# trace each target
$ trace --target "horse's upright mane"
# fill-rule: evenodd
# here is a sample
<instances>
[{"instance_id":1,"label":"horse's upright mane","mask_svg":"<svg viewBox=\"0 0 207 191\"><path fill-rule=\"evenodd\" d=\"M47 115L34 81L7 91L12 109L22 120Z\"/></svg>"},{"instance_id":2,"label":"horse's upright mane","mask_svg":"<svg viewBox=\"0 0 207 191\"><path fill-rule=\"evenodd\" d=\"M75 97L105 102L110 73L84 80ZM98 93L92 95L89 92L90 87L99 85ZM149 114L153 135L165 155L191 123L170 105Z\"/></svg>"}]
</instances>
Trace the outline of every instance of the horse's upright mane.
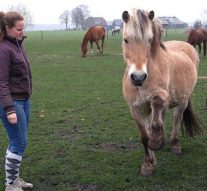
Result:
<instances>
[{"instance_id":1,"label":"horse's upright mane","mask_svg":"<svg viewBox=\"0 0 207 191\"><path fill-rule=\"evenodd\" d=\"M145 12L143 10L137 9L133 9L131 13L130 12L130 17L126 24L124 25L124 29L128 35L129 36L133 38L137 41L141 42L145 42L147 43L149 38L151 39L153 35L151 27L150 21L147 16Z\"/></svg>"},{"instance_id":2,"label":"horse's upright mane","mask_svg":"<svg viewBox=\"0 0 207 191\"><path fill-rule=\"evenodd\" d=\"M88 40L88 35L93 27L89 28L87 32L85 34L82 42L82 46L87 44Z\"/></svg>"},{"instance_id":3,"label":"horse's upright mane","mask_svg":"<svg viewBox=\"0 0 207 191\"><path fill-rule=\"evenodd\" d=\"M130 19L128 23L126 24L128 25L126 29L128 34L134 38L136 40L140 42L149 43L149 38L151 41L151 52L152 56L155 55L159 47L160 48L165 49L165 47L161 39L163 30L161 25L158 19L157 18L153 18L151 21L148 16L148 12L143 10L137 9L136 10L134 9L130 15Z\"/></svg>"},{"instance_id":4,"label":"horse's upright mane","mask_svg":"<svg viewBox=\"0 0 207 191\"><path fill-rule=\"evenodd\" d=\"M156 18L152 20L152 26L153 34L153 38L151 44L151 51L152 55L155 55L156 54L156 50L158 50L155 48L160 46L162 49L166 50L166 48L163 43L161 38L162 38L163 29L158 19L157 20Z\"/></svg>"}]
</instances>

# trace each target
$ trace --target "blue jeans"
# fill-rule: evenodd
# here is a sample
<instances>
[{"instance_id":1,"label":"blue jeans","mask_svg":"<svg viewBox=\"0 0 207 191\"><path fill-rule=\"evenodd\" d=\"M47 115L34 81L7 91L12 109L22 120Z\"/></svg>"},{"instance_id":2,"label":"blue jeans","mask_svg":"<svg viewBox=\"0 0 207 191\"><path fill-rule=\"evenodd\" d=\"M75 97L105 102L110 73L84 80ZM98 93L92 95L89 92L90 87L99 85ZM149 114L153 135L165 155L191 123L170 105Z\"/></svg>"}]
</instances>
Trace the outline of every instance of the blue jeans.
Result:
<instances>
[{"instance_id":1,"label":"blue jeans","mask_svg":"<svg viewBox=\"0 0 207 191\"><path fill-rule=\"evenodd\" d=\"M30 113L30 99L26 100L14 100L14 105L17 117L17 124L10 124L8 120L5 112L0 103L0 117L7 132L7 134L9 138L9 143L8 148L10 151L10 152L23 156L25 150L27 145L27 130L29 125Z\"/></svg>"}]
</instances>

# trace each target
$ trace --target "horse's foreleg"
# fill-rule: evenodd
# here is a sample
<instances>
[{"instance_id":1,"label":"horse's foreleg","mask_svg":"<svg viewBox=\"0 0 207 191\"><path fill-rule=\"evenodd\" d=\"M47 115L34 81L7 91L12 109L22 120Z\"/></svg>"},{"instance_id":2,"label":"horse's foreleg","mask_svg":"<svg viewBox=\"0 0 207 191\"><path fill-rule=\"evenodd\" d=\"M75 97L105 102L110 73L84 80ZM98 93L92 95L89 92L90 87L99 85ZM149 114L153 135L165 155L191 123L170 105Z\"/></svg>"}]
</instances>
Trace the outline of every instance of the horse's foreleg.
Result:
<instances>
[{"instance_id":1,"label":"horse's foreleg","mask_svg":"<svg viewBox=\"0 0 207 191\"><path fill-rule=\"evenodd\" d=\"M102 38L101 49L101 53L103 53L103 48L104 42L104 38Z\"/></svg>"},{"instance_id":2,"label":"horse's foreleg","mask_svg":"<svg viewBox=\"0 0 207 191\"><path fill-rule=\"evenodd\" d=\"M198 44L199 50L199 55L201 52L201 44Z\"/></svg>"},{"instance_id":3,"label":"horse's foreleg","mask_svg":"<svg viewBox=\"0 0 207 191\"><path fill-rule=\"evenodd\" d=\"M154 165L156 164L156 159L153 151L149 150L148 147L148 141L149 139L148 134L148 130L147 130L149 125L147 119L143 118L143 117L137 108L132 108L131 110L132 116L136 122L136 123L139 128L141 136L141 140L144 147L144 162L141 167L141 175L146 176L148 176L152 174L154 169Z\"/></svg>"},{"instance_id":4,"label":"horse's foreleg","mask_svg":"<svg viewBox=\"0 0 207 191\"><path fill-rule=\"evenodd\" d=\"M99 44L99 42L97 41L95 41L97 46L98 51L99 49L99 51L101 55L101 50Z\"/></svg>"},{"instance_id":5,"label":"horse's foreleg","mask_svg":"<svg viewBox=\"0 0 207 191\"><path fill-rule=\"evenodd\" d=\"M204 57L206 54L206 41L204 41L203 43L203 47Z\"/></svg>"},{"instance_id":6,"label":"horse's foreleg","mask_svg":"<svg viewBox=\"0 0 207 191\"><path fill-rule=\"evenodd\" d=\"M173 124L173 129L171 133L170 141L171 145L171 151L175 154L180 155L181 153L181 148L179 144L179 138L178 138L180 126L181 126L181 122L183 117L183 113L185 110L187 106L188 102L181 104L174 109Z\"/></svg>"},{"instance_id":7,"label":"horse's foreleg","mask_svg":"<svg viewBox=\"0 0 207 191\"><path fill-rule=\"evenodd\" d=\"M91 48L91 52L93 55L93 41L90 41Z\"/></svg>"},{"instance_id":8,"label":"horse's foreleg","mask_svg":"<svg viewBox=\"0 0 207 191\"><path fill-rule=\"evenodd\" d=\"M165 112L166 104L166 103L165 99L164 99L159 96L155 96L151 101L152 118L151 121L149 131L149 138L148 147L152 150L159 150L164 144L164 133L163 120Z\"/></svg>"}]
</instances>

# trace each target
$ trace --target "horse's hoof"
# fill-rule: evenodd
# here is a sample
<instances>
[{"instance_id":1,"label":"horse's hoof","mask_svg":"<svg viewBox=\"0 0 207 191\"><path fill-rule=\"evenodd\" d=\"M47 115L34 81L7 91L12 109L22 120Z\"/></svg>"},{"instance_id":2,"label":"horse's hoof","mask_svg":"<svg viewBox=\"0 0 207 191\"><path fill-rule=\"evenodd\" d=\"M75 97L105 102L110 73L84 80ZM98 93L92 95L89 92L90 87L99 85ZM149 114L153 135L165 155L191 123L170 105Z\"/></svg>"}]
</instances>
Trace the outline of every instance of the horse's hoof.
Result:
<instances>
[{"instance_id":1,"label":"horse's hoof","mask_svg":"<svg viewBox=\"0 0 207 191\"><path fill-rule=\"evenodd\" d=\"M179 140L175 138L173 140L172 138L170 145L171 143L171 152L176 155L181 155L182 153L181 148L179 142Z\"/></svg>"},{"instance_id":2,"label":"horse's hoof","mask_svg":"<svg viewBox=\"0 0 207 191\"><path fill-rule=\"evenodd\" d=\"M154 171L153 165L150 163L146 164L148 163L144 163L141 167L141 175L144 176L151 176L153 173L153 169Z\"/></svg>"},{"instance_id":3,"label":"horse's hoof","mask_svg":"<svg viewBox=\"0 0 207 191\"><path fill-rule=\"evenodd\" d=\"M157 151L161 149L163 148L161 147L163 147L165 142L164 139L161 140L157 142L158 141L153 141L149 139L148 143L148 147L150 150Z\"/></svg>"},{"instance_id":4,"label":"horse's hoof","mask_svg":"<svg viewBox=\"0 0 207 191\"><path fill-rule=\"evenodd\" d=\"M178 155L182 155L181 147L179 146L173 146L175 147L171 147L171 152L174 154L180 156Z\"/></svg>"}]
</instances>

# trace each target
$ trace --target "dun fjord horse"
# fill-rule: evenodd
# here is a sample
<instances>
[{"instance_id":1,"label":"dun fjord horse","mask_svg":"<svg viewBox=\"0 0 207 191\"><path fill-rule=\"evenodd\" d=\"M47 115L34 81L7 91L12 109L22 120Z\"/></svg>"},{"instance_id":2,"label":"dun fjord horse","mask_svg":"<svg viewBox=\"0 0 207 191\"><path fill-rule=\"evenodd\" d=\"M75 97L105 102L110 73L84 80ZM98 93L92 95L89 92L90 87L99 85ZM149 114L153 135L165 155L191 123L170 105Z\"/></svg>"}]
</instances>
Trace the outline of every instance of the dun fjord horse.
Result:
<instances>
[{"instance_id":1,"label":"dun fjord horse","mask_svg":"<svg viewBox=\"0 0 207 191\"><path fill-rule=\"evenodd\" d=\"M201 53L201 45L203 42L203 53L204 57L206 54L206 50L207 36L207 30L202 28L196 28L198 29L194 29L190 30L188 35L187 42L194 46L195 48L197 44L199 48L199 53Z\"/></svg>"},{"instance_id":2,"label":"dun fjord horse","mask_svg":"<svg viewBox=\"0 0 207 191\"><path fill-rule=\"evenodd\" d=\"M127 65L123 79L123 95L130 108L132 116L140 130L141 140L144 147L144 162L141 167L141 175L152 175L156 161L154 151L161 149L164 143L164 125L163 123L165 111L170 108L174 108L174 114L173 127L170 139L171 147L171 151L177 155L181 154L181 149L178 136L180 127L183 121L187 135L193 136L195 133L199 133L202 129L202 123L197 119L192 111L190 98L197 81L197 74L199 59L197 52L188 42L176 41L161 42L161 35L162 31L161 26L156 18L155 19L153 10L148 13L144 11L135 9L131 11L133 12L123 11L122 18L124 22L123 35L123 56Z\"/></svg>"},{"instance_id":3,"label":"dun fjord horse","mask_svg":"<svg viewBox=\"0 0 207 191\"><path fill-rule=\"evenodd\" d=\"M100 53L101 55L103 52L103 48L104 40L106 35L106 31L105 31L104 27L100 26L93 26L95 27L91 27L86 33L83 39L81 46L82 53L82 57L86 57L87 51L88 51L87 47L88 41L90 42L91 46L91 50L93 50L93 42L95 42ZM101 46L100 48L99 41L100 39L101 41Z\"/></svg>"}]
</instances>

